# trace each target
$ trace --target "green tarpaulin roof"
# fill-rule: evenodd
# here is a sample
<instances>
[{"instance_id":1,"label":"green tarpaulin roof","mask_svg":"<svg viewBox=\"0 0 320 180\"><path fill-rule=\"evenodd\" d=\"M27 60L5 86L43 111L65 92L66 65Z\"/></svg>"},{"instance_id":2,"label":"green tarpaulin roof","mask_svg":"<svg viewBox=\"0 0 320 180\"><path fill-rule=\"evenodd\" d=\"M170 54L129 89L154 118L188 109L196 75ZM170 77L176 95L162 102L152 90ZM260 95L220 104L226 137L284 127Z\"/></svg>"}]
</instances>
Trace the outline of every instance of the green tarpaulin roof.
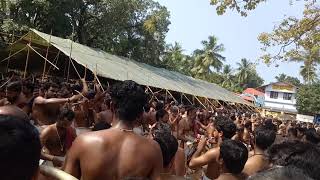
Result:
<instances>
[{"instance_id":1,"label":"green tarpaulin roof","mask_svg":"<svg viewBox=\"0 0 320 180\"><path fill-rule=\"evenodd\" d=\"M142 85L165 89L201 97L206 97L206 98L250 105L252 105L233 93L215 84L211 83L161 68L157 68L146 64L137 62L123 57L112 55L101 50L92 48L78 43L73 42L69 39L65 39L53 36L31 29L27 35L22 38L26 41L30 41L34 44L48 46L49 41L51 46L53 46L59 50L67 56L71 56L72 59L83 66L87 66L92 72L96 72L96 64L97 66L97 75L103 77L121 81L128 80L132 80Z\"/></svg>"}]
</instances>

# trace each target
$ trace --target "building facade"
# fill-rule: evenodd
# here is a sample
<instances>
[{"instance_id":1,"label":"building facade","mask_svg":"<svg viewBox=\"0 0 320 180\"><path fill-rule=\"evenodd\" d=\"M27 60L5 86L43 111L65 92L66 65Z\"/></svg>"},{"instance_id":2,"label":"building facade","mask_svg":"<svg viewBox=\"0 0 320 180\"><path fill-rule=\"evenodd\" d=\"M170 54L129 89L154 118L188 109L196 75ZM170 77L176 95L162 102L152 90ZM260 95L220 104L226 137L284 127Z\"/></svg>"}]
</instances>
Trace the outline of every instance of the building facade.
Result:
<instances>
[{"instance_id":1,"label":"building facade","mask_svg":"<svg viewBox=\"0 0 320 180\"><path fill-rule=\"evenodd\" d=\"M297 114L296 103L296 101L297 87L287 83L277 82L279 83L272 83L262 87L260 87L264 92L265 96L264 101L264 108L269 110L271 111L288 113Z\"/></svg>"}]
</instances>

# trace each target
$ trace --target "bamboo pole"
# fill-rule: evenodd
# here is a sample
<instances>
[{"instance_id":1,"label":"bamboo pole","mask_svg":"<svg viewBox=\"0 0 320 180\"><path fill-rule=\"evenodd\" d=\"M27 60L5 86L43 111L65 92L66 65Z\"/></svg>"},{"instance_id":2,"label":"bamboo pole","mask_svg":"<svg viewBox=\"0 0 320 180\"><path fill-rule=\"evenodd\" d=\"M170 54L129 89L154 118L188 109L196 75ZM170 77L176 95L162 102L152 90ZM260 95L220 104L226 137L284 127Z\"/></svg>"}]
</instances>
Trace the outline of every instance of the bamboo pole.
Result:
<instances>
[{"instance_id":1,"label":"bamboo pole","mask_svg":"<svg viewBox=\"0 0 320 180\"><path fill-rule=\"evenodd\" d=\"M209 103L209 105L210 103L212 107L213 105L216 109L216 107L209 99L205 97L205 98Z\"/></svg>"},{"instance_id":2,"label":"bamboo pole","mask_svg":"<svg viewBox=\"0 0 320 180\"><path fill-rule=\"evenodd\" d=\"M59 70L59 68L46 58L43 56L37 51L29 44L27 45L29 49L30 48L32 50L46 61L51 65L57 69Z\"/></svg>"},{"instance_id":3,"label":"bamboo pole","mask_svg":"<svg viewBox=\"0 0 320 180\"><path fill-rule=\"evenodd\" d=\"M159 103L159 99L155 96L153 91L152 90L149 86L146 86L148 89Z\"/></svg>"},{"instance_id":4,"label":"bamboo pole","mask_svg":"<svg viewBox=\"0 0 320 180\"><path fill-rule=\"evenodd\" d=\"M197 96L194 96L197 101L206 109L207 107L199 100Z\"/></svg>"},{"instance_id":5,"label":"bamboo pole","mask_svg":"<svg viewBox=\"0 0 320 180\"><path fill-rule=\"evenodd\" d=\"M27 48L27 44L26 46L15 53L10 55L8 55L10 56L0 61L0 63L1 63L9 59L17 54L21 52ZM8 68L8 63L7 66Z\"/></svg>"},{"instance_id":6,"label":"bamboo pole","mask_svg":"<svg viewBox=\"0 0 320 180\"><path fill-rule=\"evenodd\" d=\"M97 65L96 63L95 77L100 86L104 93L105 91L98 77L97 72L98 74L97 69Z\"/></svg>"},{"instance_id":7,"label":"bamboo pole","mask_svg":"<svg viewBox=\"0 0 320 180\"><path fill-rule=\"evenodd\" d=\"M56 67L57 64L59 59L60 51L58 51L58 52L55 58L54 59L54 63ZM50 66L47 73L46 74L47 77L50 73L51 69L52 66ZM65 73L64 72L64 74L65 74Z\"/></svg>"},{"instance_id":8,"label":"bamboo pole","mask_svg":"<svg viewBox=\"0 0 320 180\"><path fill-rule=\"evenodd\" d=\"M29 59L30 48L28 48L26 60L24 71L23 79L27 78L26 77L26 73L28 65Z\"/></svg>"},{"instance_id":9,"label":"bamboo pole","mask_svg":"<svg viewBox=\"0 0 320 180\"><path fill-rule=\"evenodd\" d=\"M181 94L187 99L190 104L192 104L191 100L183 93Z\"/></svg>"},{"instance_id":10,"label":"bamboo pole","mask_svg":"<svg viewBox=\"0 0 320 180\"><path fill-rule=\"evenodd\" d=\"M85 66L84 79L85 80L86 80L87 72L87 63Z\"/></svg>"},{"instance_id":11,"label":"bamboo pole","mask_svg":"<svg viewBox=\"0 0 320 180\"><path fill-rule=\"evenodd\" d=\"M46 59L48 59L48 55L50 46L52 33L52 28L51 30L49 39L48 46L46 52L46 57L45 55ZM42 83L44 80L44 78L46 70L46 65L47 61L45 61L44 64L43 72L42 77Z\"/></svg>"},{"instance_id":12,"label":"bamboo pole","mask_svg":"<svg viewBox=\"0 0 320 180\"><path fill-rule=\"evenodd\" d=\"M28 50L26 60L24 72L23 78L25 79L26 77L27 70L29 59L30 51L30 47L32 46L30 46L32 38L32 37L30 34L29 43L26 45L28 46Z\"/></svg>"},{"instance_id":13,"label":"bamboo pole","mask_svg":"<svg viewBox=\"0 0 320 180\"><path fill-rule=\"evenodd\" d=\"M73 44L73 40L72 39L71 41L70 52L69 56L69 60L67 74L67 83L69 81L70 67L70 66L72 59L71 57L72 53ZM73 37L71 38L73 39Z\"/></svg>"},{"instance_id":14,"label":"bamboo pole","mask_svg":"<svg viewBox=\"0 0 320 180\"><path fill-rule=\"evenodd\" d=\"M178 102L175 98L171 93L170 91L166 89L166 90L170 96L174 99L175 102Z\"/></svg>"}]
</instances>

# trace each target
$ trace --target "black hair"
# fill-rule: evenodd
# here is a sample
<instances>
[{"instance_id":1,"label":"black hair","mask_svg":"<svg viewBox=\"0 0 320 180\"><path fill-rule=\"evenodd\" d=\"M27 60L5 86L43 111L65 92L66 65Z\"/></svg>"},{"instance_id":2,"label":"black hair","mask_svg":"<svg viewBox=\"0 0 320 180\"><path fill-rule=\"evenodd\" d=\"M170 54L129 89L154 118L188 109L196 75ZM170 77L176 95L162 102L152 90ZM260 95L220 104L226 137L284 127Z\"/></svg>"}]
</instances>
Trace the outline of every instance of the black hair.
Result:
<instances>
[{"instance_id":1,"label":"black hair","mask_svg":"<svg viewBox=\"0 0 320 180\"><path fill-rule=\"evenodd\" d=\"M128 81L120 82L115 84L111 89L110 93L115 110L116 115L117 115L120 120L129 121L133 121L137 119L143 112L144 110L144 106L146 105L147 101L146 94L142 87L133 81L129 80Z\"/></svg>"},{"instance_id":2,"label":"black hair","mask_svg":"<svg viewBox=\"0 0 320 180\"><path fill-rule=\"evenodd\" d=\"M315 129L313 128L309 129L307 129L304 134L305 134L306 140L311 143L316 144L318 144L320 141L320 136L317 134Z\"/></svg>"},{"instance_id":3,"label":"black hair","mask_svg":"<svg viewBox=\"0 0 320 180\"><path fill-rule=\"evenodd\" d=\"M231 139L236 133L237 128L236 127L235 123L231 120L225 117L220 116L218 117L217 117L215 122L214 125L218 132L223 132L223 137L227 139Z\"/></svg>"},{"instance_id":4,"label":"black hair","mask_svg":"<svg viewBox=\"0 0 320 180\"><path fill-rule=\"evenodd\" d=\"M73 121L75 117L75 115L74 111L70 110L72 109L66 108L65 107L61 109L59 115L58 119L62 119L67 118L68 121Z\"/></svg>"},{"instance_id":5,"label":"black hair","mask_svg":"<svg viewBox=\"0 0 320 180\"><path fill-rule=\"evenodd\" d=\"M226 140L224 141L223 141L220 147L220 155L223 160L225 166L231 174L240 174L242 171L248 158L248 151L245 145L242 143L238 141L232 140Z\"/></svg>"},{"instance_id":6,"label":"black hair","mask_svg":"<svg viewBox=\"0 0 320 180\"><path fill-rule=\"evenodd\" d=\"M33 83L28 81L24 83L23 86L25 88L29 90L30 90L31 93L34 92L35 87Z\"/></svg>"},{"instance_id":7,"label":"black hair","mask_svg":"<svg viewBox=\"0 0 320 180\"><path fill-rule=\"evenodd\" d=\"M167 114L169 113L165 110L163 109L162 109L156 112L156 121L158 121L162 118Z\"/></svg>"},{"instance_id":8,"label":"black hair","mask_svg":"<svg viewBox=\"0 0 320 180\"><path fill-rule=\"evenodd\" d=\"M39 134L35 127L33 126L24 119L21 119L17 117L6 115L0 115L0 158L1 180L30 180L35 174L39 166L40 155L41 147L39 138Z\"/></svg>"},{"instance_id":9,"label":"black hair","mask_svg":"<svg viewBox=\"0 0 320 180\"><path fill-rule=\"evenodd\" d=\"M255 138L256 146L257 146L263 150L265 150L273 144L275 140L276 136L276 130L275 132L274 128L270 127L270 125L261 125L257 127L254 133L255 133Z\"/></svg>"},{"instance_id":10,"label":"black hair","mask_svg":"<svg viewBox=\"0 0 320 180\"><path fill-rule=\"evenodd\" d=\"M256 174L248 178L248 180L313 180L313 179L304 174L301 170L291 166L286 166L288 167L275 167L270 169Z\"/></svg>"},{"instance_id":11,"label":"black hair","mask_svg":"<svg viewBox=\"0 0 320 180\"><path fill-rule=\"evenodd\" d=\"M278 144L274 144L269 148L268 153L270 158L270 162L274 164L274 165L285 166L292 166L300 169L306 174L312 178L317 179L319 179L320 175L320 168L319 164L320 160L320 151L316 145L309 143L303 142L296 140L288 140L282 142Z\"/></svg>"},{"instance_id":12,"label":"black hair","mask_svg":"<svg viewBox=\"0 0 320 180\"><path fill-rule=\"evenodd\" d=\"M105 130L111 128L111 125L109 123L102 121L97 123L96 123L93 128L92 131L96 131Z\"/></svg>"},{"instance_id":13,"label":"black hair","mask_svg":"<svg viewBox=\"0 0 320 180\"><path fill-rule=\"evenodd\" d=\"M155 110L158 111L164 109L164 102L163 101L159 101L157 102L156 103Z\"/></svg>"},{"instance_id":14,"label":"black hair","mask_svg":"<svg viewBox=\"0 0 320 180\"><path fill-rule=\"evenodd\" d=\"M290 134L294 136L295 137L297 137L297 129L292 127L288 129L288 134Z\"/></svg>"},{"instance_id":15,"label":"black hair","mask_svg":"<svg viewBox=\"0 0 320 180\"><path fill-rule=\"evenodd\" d=\"M22 90L22 83L19 81L15 81L10 83L7 85L7 90L10 91L16 92L20 93Z\"/></svg>"},{"instance_id":16,"label":"black hair","mask_svg":"<svg viewBox=\"0 0 320 180\"><path fill-rule=\"evenodd\" d=\"M176 138L167 131L166 130L162 131L161 129L155 133L155 135L154 139L159 145L161 149L163 158L163 165L164 167L168 167L170 163L175 156L176 153L178 149L178 142Z\"/></svg>"}]
</instances>

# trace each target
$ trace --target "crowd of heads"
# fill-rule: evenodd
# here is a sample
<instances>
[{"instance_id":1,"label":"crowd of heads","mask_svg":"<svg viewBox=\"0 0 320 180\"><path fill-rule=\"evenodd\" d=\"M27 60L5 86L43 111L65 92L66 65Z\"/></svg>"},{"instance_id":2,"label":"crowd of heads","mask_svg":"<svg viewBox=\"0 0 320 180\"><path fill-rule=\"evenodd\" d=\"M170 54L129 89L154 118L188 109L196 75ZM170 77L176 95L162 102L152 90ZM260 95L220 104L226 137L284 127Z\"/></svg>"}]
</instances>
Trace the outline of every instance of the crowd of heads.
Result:
<instances>
[{"instance_id":1,"label":"crowd of heads","mask_svg":"<svg viewBox=\"0 0 320 180\"><path fill-rule=\"evenodd\" d=\"M190 105L179 104L161 94L155 99L150 92L148 95L143 87L132 81L126 81L121 83L116 83L107 88L107 92L103 96L102 100L91 102L97 95L94 85L89 85L89 92L85 95L91 106L97 110L110 109L117 118L128 123L138 122L142 124L146 122L144 117L154 112L156 123L170 124L170 120L180 116L188 117L196 125L196 121L205 126L212 124L213 129L212 138L221 139L220 150L220 158L222 166L233 174L240 174L244 168L251 150L258 148L266 153L270 161L271 168L248 178L252 180L291 179L320 179L320 149L318 145L320 141L318 126L306 123L298 123L294 121L282 121L269 117L261 117L257 112L232 109L231 107L222 107L205 109ZM39 139L39 134L29 122L27 115L25 118L4 114L0 112L0 168L7 173L2 174L1 179L29 180L37 171L41 145ZM17 101L21 93L27 96L42 96L46 98L68 98L83 88L80 82L74 81L70 83L57 82L53 80L47 81L43 83L38 80L21 81L12 79L1 92L0 99L5 98L12 104ZM173 135L170 126L158 125L152 137L159 145L162 152L164 169L171 167L179 145L177 138ZM69 106L60 108L56 126L63 127L70 126L75 116L74 112ZM110 124L103 122L92 123L92 131L99 131L111 128ZM193 131L197 134L208 135L202 127L194 126ZM14 170L19 168L19 173Z\"/></svg>"}]
</instances>

